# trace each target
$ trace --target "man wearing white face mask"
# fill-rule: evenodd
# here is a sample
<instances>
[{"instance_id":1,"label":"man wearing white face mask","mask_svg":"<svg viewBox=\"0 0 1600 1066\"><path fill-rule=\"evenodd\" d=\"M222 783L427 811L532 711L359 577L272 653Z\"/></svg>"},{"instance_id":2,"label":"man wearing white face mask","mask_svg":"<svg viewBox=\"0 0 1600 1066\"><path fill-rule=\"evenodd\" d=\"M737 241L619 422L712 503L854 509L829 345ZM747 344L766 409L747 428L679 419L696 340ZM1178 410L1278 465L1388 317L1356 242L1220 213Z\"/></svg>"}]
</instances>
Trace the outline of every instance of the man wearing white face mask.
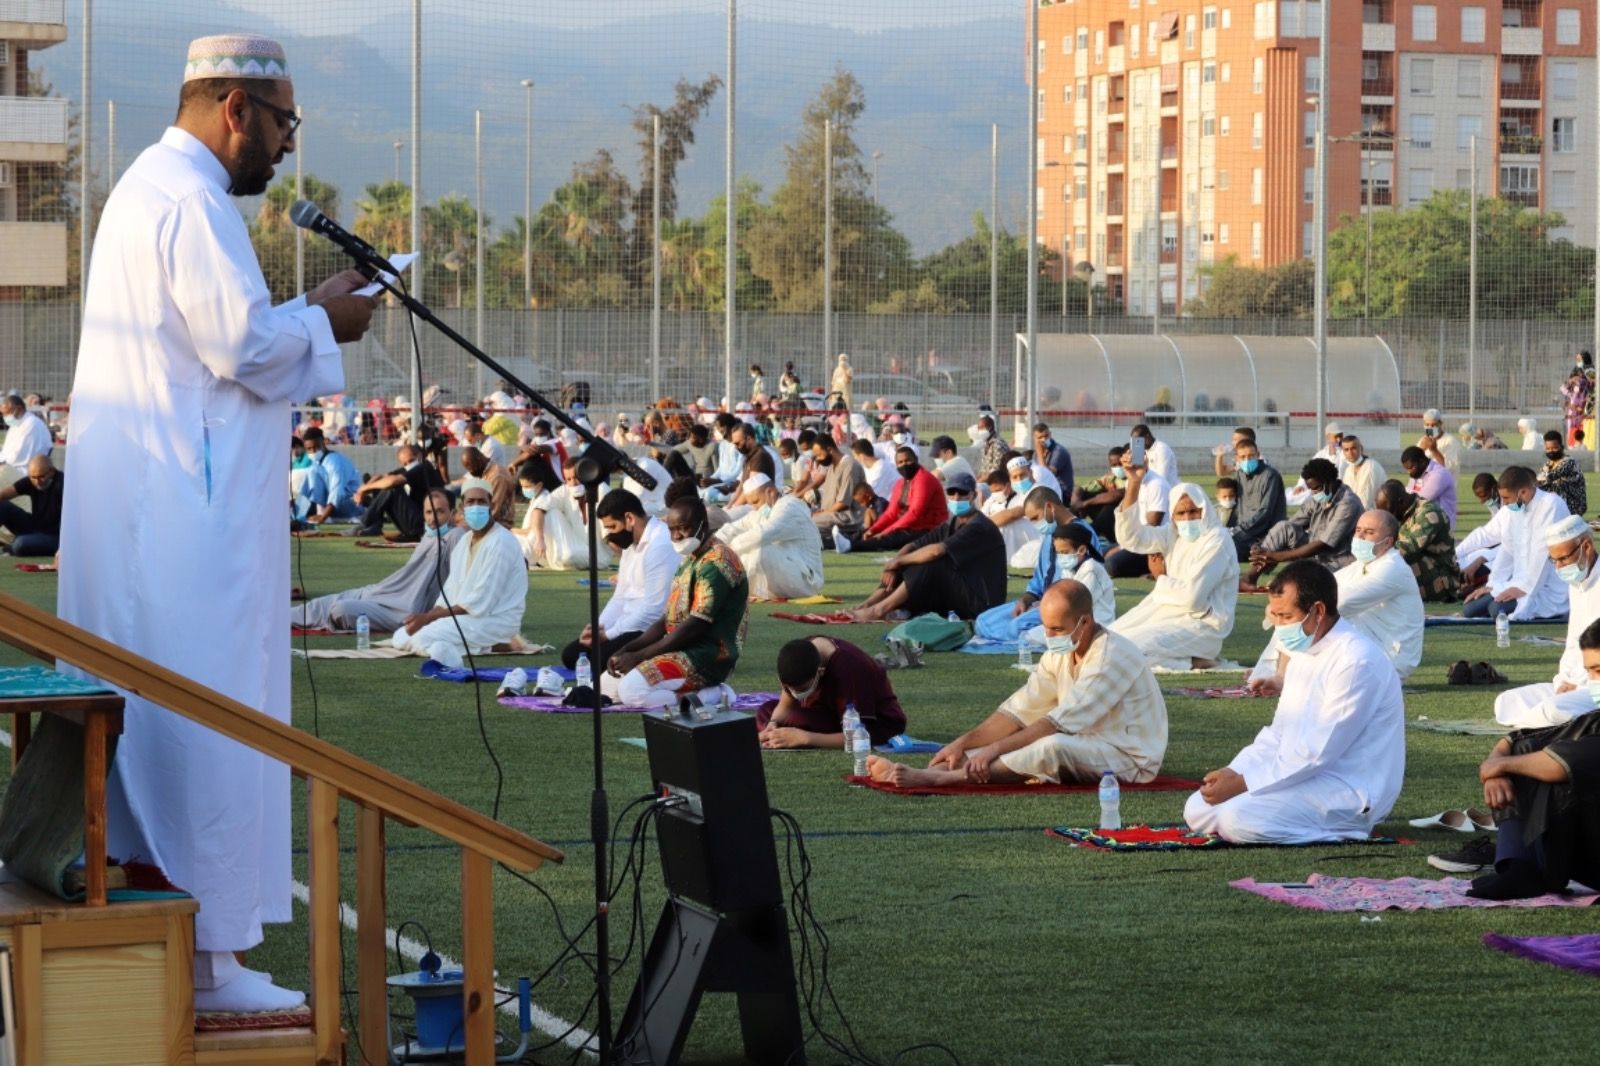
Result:
<instances>
[{"instance_id":1,"label":"man wearing white face mask","mask_svg":"<svg viewBox=\"0 0 1600 1066\"><path fill-rule=\"evenodd\" d=\"M1469 617L1491 617L1508 613L1513 621L1561 617L1567 606L1563 585L1556 575L1545 547L1545 534L1571 515L1562 498L1538 488L1533 471L1525 467L1511 466L1500 475L1498 490L1503 506L1483 528L1487 537L1500 543L1490 564L1488 583L1470 592L1464 600L1462 615Z\"/></svg>"},{"instance_id":2,"label":"man wearing white face mask","mask_svg":"<svg viewBox=\"0 0 1600 1066\"><path fill-rule=\"evenodd\" d=\"M968 430L969 439L980 451L975 478L981 483L986 483L990 474L1003 467L1007 450L1005 444L996 436L993 417L984 413Z\"/></svg>"},{"instance_id":3,"label":"man wearing white face mask","mask_svg":"<svg viewBox=\"0 0 1600 1066\"><path fill-rule=\"evenodd\" d=\"M1550 683L1527 685L1507 690L1496 697L1494 708L1496 721L1512 729L1535 729L1558 725L1594 711L1578 637L1600 616L1600 568L1596 567L1596 552L1591 531L1581 517L1570 515L1549 528L1544 537L1549 560L1568 598L1568 620L1565 644L1556 673Z\"/></svg>"},{"instance_id":4,"label":"man wearing white face mask","mask_svg":"<svg viewBox=\"0 0 1600 1066\"><path fill-rule=\"evenodd\" d=\"M1403 682L1416 669L1422 656L1425 615L1418 582L1401 553L1395 549L1399 527L1396 518L1386 510L1375 509L1364 512L1357 522L1351 543L1354 562L1335 573L1340 615L1382 648ZM1257 695L1275 695L1281 691L1282 679L1289 658L1272 639L1250 678L1250 687Z\"/></svg>"},{"instance_id":5,"label":"man wearing white face mask","mask_svg":"<svg viewBox=\"0 0 1600 1066\"><path fill-rule=\"evenodd\" d=\"M37 454L49 455L53 449L54 443L49 427L39 416L28 411L23 398L8 395L0 404L0 411L3 411L6 429L4 442L0 446L0 463L12 468L18 476L26 476L29 461Z\"/></svg>"},{"instance_id":6,"label":"man wearing white face mask","mask_svg":"<svg viewBox=\"0 0 1600 1066\"><path fill-rule=\"evenodd\" d=\"M794 599L818 595L823 587L822 539L805 503L796 497L782 494L766 474L750 474L742 484L743 498L751 507L742 517L728 523L717 532L717 539L729 545L744 563L752 598L766 600Z\"/></svg>"},{"instance_id":7,"label":"man wearing white face mask","mask_svg":"<svg viewBox=\"0 0 1600 1066\"><path fill-rule=\"evenodd\" d=\"M1365 839L1390 812L1401 788L1405 761L1404 709L1399 678L1383 651L1359 629L1340 618L1335 576L1320 564L1305 559L1287 566L1271 584L1266 616L1275 624L1275 640L1291 654L1272 722L1224 768L1206 774L1202 788L1188 798L1183 816L1191 829L1235 843L1286 844Z\"/></svg>"},{"instance_id":8,"label":"man wearing white face mask","mask_svg":"<svg viewBox=\"0 0 1600 1066\"><path fill-rule=\"evenodd\" d=\"M1167 743L1167 716L1161 689L1137 646L1096 623L1090 591L1074 580L1064 578L1049 589L1040 605L1047 650L1025 684L980 724L943 747L923 770L869 755L868 770L875 779L911 787L968 783L1002 785L1035 779L1055 783L1095 781L1108 769L1125 783L1147 782L1159 774Z\"/></svg>"},{"instance_id":9,"label":"man wearing white face mask","mask_svg":"<svg viewBox=\"0 0 1600 1066\"><path fill-rule=\"evenodd\" d=\"M464 664L465 655L511 650L519 640L528 589L526 570L520 546L511 532L493 521L491 510L492 488L485 480L469 478L462 484L462 514L469 534L459 539L451 553L449 576L434 608L408 616L391 641L396 648L457 668Z\"/></svg>"}]
</instances>

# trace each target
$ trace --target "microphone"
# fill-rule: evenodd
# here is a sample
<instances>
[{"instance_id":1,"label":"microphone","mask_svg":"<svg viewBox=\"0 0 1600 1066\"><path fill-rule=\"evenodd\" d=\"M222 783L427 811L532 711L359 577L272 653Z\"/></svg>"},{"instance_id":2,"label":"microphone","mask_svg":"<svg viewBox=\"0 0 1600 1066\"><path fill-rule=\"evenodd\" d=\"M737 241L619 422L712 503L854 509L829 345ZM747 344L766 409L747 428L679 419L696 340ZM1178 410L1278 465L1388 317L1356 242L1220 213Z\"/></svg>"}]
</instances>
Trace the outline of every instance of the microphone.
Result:
<instances>
[{"instance_id":1,"label":"microphone","mask_svg":"<svg viewBox=\"0 0 1600 1066\"><path fill-rule=\"evenodd\" d=\"M290 219L296 226L321 235L338 246L359 264L369 268L379 268L395 277L400 272L371 246L330 219L312 202L303 199L295 202L289 213Z\"/></svg>"}]
</instances>

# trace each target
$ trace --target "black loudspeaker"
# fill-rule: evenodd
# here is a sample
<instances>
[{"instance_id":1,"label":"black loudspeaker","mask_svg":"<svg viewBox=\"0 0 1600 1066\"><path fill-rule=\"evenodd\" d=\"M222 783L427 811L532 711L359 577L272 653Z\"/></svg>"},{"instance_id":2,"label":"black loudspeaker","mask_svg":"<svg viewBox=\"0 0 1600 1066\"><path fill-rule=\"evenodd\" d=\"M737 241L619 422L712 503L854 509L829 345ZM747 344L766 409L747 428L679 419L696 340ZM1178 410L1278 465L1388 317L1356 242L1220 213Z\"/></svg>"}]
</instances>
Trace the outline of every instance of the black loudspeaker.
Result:
<instances>
[{"instance_id":1,"label":"black loudspeaker","mask_svg":"<svg viewBox=\"0 0 1600 1066\"><path fill-rule=\"evenodd\" d=\"M751 715L725 711L704 719L674 711L647 712L644 723L652 779L658 792L681 801L662 812L657 822L664 877L669 894L613 1046L622 1061L662 1064L677 1063L704 991L736 993L746 1057L763 1064L802 1066L805 1059L791 948L756 727Z\"/></svg>"}]
</instances>

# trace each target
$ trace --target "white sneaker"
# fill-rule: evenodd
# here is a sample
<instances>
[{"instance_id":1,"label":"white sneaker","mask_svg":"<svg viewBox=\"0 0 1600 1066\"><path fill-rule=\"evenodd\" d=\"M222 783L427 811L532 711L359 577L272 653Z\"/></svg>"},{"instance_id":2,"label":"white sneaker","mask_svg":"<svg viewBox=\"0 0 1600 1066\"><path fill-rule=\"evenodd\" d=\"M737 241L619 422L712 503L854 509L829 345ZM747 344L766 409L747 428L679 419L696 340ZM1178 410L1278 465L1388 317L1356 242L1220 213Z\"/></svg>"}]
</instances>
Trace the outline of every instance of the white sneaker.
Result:
<instances>
[{"instance_id":1,"label":"white sneaker","mask_svg":"<svg viewBox=\"0 0 1600 1066\"><path fill-rule=\"evenodd\" d=\"M303 993L277 987L269 981L241 969L239 974L219 987L195 990L195 1010L203 1012L258 1013L295 1010L305 1005L306 999Z\"/></svg>"},{"instance_id":2,"label":"white sneaker","mask_svg":"<svg viewBox=\"0 0 1600 1066\"><path fill-rule=\"evenodd\" d=\"M835 551L840 554L848 554L852 549L852 544L849 538L836 529L833 536Z\"/></svg>"}]
</instances>

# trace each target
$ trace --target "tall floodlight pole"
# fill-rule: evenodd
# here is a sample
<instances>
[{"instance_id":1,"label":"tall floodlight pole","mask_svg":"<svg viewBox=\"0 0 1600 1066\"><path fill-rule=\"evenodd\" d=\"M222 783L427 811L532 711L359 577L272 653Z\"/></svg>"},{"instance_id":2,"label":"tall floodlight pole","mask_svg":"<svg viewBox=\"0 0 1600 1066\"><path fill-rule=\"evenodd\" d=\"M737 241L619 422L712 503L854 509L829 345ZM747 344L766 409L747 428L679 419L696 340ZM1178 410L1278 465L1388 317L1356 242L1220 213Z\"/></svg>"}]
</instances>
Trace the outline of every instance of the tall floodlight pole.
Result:
<instances>
[{"instance_id":1,"label":"tall floodlight pole","mask_svg":"<svg viewBox=\"0 0 1600 1066\"><path fill-rule=\"evenodd\" d=\"M295 290L296 294L305 292L305 242L306 230L299 226L294 226L295 254ZM297 201L304 198L304 173L303 168L304 146L304 132L303 125L297 129L295 143L295 197ZM303 120L304 115L303 107L296 105L296 117Z\"/></svg>"},{"instance_id":2,"label":"tall floodlight pole","mask_svg":"<svg viewBox=\"0 0 1600 1066\"><path fill-rule=\"evenodd\" d=\"M423 253L423 240L421 172L422 98L422 0L412 0L411 109L411 208L410 217L412 251ZM411 361L411 382L412 438L415 443L420 443L423 420L419 341L413 331L413 357ZM425 299L424 287L426 260L425 256L418 261L410 279L410 293L419 301Z\"/></svg>"},{"instance_id":3,"label":"tall floodlight pole","mask_svg":"<svg viewBox=\"0 0 1600 1066\"><path fill-rule=\"evenodd\" d=\"M731 399L734 378L733 365L735 345L737 260L737 239L735 161L736 39L737 0L728 0L727 13L725 192L725 344L723 394Z\"/></svg>"},{"instance_id":4,"label":"tall floodlight pole","mask_svg":"<svg viewBox=\"0 0 1600 1066\"><path fill-rule=\"evenodd\" d=\"M91 215L90 194L92 71L92 0L82 0L81 85L80 119L82 127L80 131L79 188L79 241L80 305L85 298L90 255L90 223Z\"/></svg>"},{"instance_id":5,"label":"tall floodlight pole","mask_svg":"<svg viewBox=\"0 0 1600 1066\"><path fill-rule=\"evenodd\" d=\"M1319 50L1320 74L1316 106L1315 195L1313 229L1315 253L1314 283L1315 287L1316 403L1316 425L1315 438L1319 439L1327 419L1327 233L1328 159L1328 87L1331 73L1330 52L1330 3L1322 3L1320 7Z\"/></svg>"},{"instance_id":6,"label":"tall floodlight pole","mask_svg":"<svg viewBox=\"0 0 1600 1066\"><path fill-rule=\"evenodd\" d=\"M832 124L830 118L824 122L824 165L823 170L824 226L823 303L823 342L824 368L834 355L832 299L833 281L833 169Z\"/></svg>"},{"instance_id":7,"label":"tall floodlight pole","mask_svg":"<svg viewBox=\"0 0 1600 1066\"><path fill-rule=\"evenodd\" d=\"M1370 304L1372 261L1374 226L1375 190L1373 164L1370 141L1363 137L1362 146L1367 180L1365 194L1366 226L1365 262L1363 288L1364 309L1363 320L1365 332L1371 334L1370 315Z\"/></svg>"},{"instance_id":8,"label":"tall floodlight pole","mask_svg":"<svg viewBox=\"0 0 1600 1066\"><path fill-rule=\"evenodd\" d=\"M881 159L883 156L883 151L875 151L872 153L873 167L873 203L876 207L879 202L879 167Z\"/></svg>"},{"instance_id":9,"label":"tall floodlight pole","mask_svg":"<svg viewBox=\"0 0 1600 1066\"><path fill-rule=\"evenodd\" d=\"M1477 333L1478 275L1478 167L1477 138L1475 134L1470 141L1469 165L1471 169L1469 188L1470 192L1469 217L1469 287L1468 326L1468 418L1475 418Z\"/></svg>"},{"instance_id":10,"label":"tall floodlight pole","mask_svg":"<svg viewBox=\"0 0 1600 1066\"><path fill-rule=\"evenodd\" d=\"M1039 34L1039 0L1027 0L1030 8L1029 37L1030 71L1027 140L1028 148L1027 177L1027 261L1026 340L1028 374L1024 399L1025 427L1034 425L1038 390L1037 315L1039 256L1038 241L1038 158Z\"/></svg>"},{"instance_id":11,"label":"tall floodlight pole","mask_svg":"<svg viewBox=\"0 0 1600 1066\"><path fill-rule=\"evenodd\" d=\"M998 384L999 322L999 264L998 175L999 169L998 124L991 123L991 188L989 228L990 232L990 354L988 401L992 406L995 402ZM997 424L996 431L1001 431Z\"/></svg>"},{"instance_id":12,"label":"tall floodlight pole","mask_svg":"<svg viewBox=\"0 0 1600 1066\"><path fill-rule=\"evenodd\" d=\"M482 349L485 342L485 285L484 274L485 252L483 148L482 110L475 110L475 204L474 213L475 231L474 235L475 247L474 271L475 275L475 344ZM482 364L478 363L478 396L483 396L485 391L482 387Z\"/></svg>"},{"instance_id":13,"label":"tall floodlight pole","mask_svg":"<svg viewBox=\"0 0 1600 1066\"><path fill-rule=\"evenodd\" d=\"M651 329L651 397L658 400L662 395L660 377L662 309L661 180L661 115L656 113L653 118L652 207L652 306Z\"/></svg>"},{"instance_id":14,"label":"tall floodlight pole","mask_svg":"<svg viewBox=\"0 0 1600 1066\"><path fill-rule=\"evenodd\" d=\"M525 111L525 163L523 276L524 292L523 308L527 309L532 307L532 239L533 217L533 93L535 82L530 79L523 79L520 84L525 91L526 102Z\"/></svg>"}]
</instances>

